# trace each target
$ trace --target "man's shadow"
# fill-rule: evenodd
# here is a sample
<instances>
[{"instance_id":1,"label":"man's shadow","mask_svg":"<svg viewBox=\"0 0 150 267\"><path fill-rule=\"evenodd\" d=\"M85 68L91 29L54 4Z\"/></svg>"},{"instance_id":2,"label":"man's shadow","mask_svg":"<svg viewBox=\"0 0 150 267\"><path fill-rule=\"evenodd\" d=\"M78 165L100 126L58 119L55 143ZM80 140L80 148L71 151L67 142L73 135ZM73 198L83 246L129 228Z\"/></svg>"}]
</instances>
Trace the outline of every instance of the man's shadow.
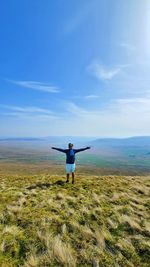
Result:
<instances>
[{"instance_id":1,"label":"man's shadow","mask_svg":"<svg viewBox=\"0 0 150 267\"><path fill-rule=\"evenodd\" d=\"M60 180L59 180L54 183L38 183L34 185L27 187L26 189L30 190L38 188L43 189L44 189L55 186L62 186L66 183L64 181Z\"/></svg>"}]
</instances>

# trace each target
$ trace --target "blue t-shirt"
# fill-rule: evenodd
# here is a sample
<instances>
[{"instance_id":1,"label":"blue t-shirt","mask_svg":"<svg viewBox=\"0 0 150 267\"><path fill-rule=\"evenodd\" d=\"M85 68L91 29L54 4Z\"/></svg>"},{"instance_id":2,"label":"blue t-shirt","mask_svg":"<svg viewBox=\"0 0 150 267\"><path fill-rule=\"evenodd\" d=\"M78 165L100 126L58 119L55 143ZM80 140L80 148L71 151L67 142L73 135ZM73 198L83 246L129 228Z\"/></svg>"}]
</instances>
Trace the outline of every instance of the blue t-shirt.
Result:
<instances>
[{"instance_id":1,"label":"blue t-shirt","mask_svg":"<svg viewBox=\"0 0 150 267\"><path fill-rule=\"evenodd\" d=\"M66 152L66 163L71 164L75 163L75 150L73 149L68 149Z\"/></svg>"},{"instance_id":2,"label":"blue t-shirt","mask_svg":"<svg viewBox=\"0 0 150 267\"><path fill-rule=\"evenodd\" d=\"M66 154L66 163L69 164L74 164L75 162L75 154L79 152L83 151L87 149L89 149L89 147L78 149L62 149L53 147L53 149L57 150Z\"/></svg>"}]
</instances>

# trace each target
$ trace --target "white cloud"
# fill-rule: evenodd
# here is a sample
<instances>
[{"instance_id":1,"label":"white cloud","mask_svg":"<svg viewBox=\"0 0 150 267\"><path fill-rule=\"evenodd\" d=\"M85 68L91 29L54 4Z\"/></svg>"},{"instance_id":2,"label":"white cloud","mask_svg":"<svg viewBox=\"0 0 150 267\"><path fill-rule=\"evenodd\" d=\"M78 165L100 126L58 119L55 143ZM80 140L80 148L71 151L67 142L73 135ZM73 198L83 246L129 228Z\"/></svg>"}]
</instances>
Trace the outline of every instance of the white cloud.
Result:
<instances>
[{"instance_id":1,"label":"white cloud","mask_svg":"<svg viewBox=\"0 0 150 267\"><path fill-rule=\"evenodd\" d=\"M72 102L67 102L65 106L66 106L66 109L69 113L81 116L83 114L89 114L87 113L89 112L84 109L78 106Z\"/></svg>"},{"instance_id":2,"label":"white cloud","mask_svg":"<svg viewBox=\"0 0 150 267\"><path fill-rule=\"evenodd\" d=\"M132 99L120 99L116 100L116 99L112 101L104 107L98 110L94 110L86 109L71 102L67 103L68 118L63 122L62 120L60 123L61 126L68 125L71 132L71 134L84 135L111 136L123 136L146 135L150 135L150 126L149 122L150 114L150 98L148 99L145 98L141 99L134 98Z\"/></svg>"},{"instance_id":3,"label":"white cloud","mask_svg":"<svg viewBox=\"0 0 150 267\"><path fill-rule=\"evenodd\" d=\"M135 119L136 119L138 115L138 119L142 115L144 121L145 116L147 116L147 114L150 118L150 97L144 97L142 98L128 98L120 99L116 100L116 106L117 104L120 108L120 109L124 110L125 113L129 113L133 115L133 114L135 115Z\"/></svg>"},{"instance_id":4,"label":"white cloud","mask_svg":"<svg viewBox=\"0 0 150 267\"><path fill-rule=\"evenodd\" d=\"M126 104L140 104L145 105L146 104L150 104L150 98L149 97L145 98L143 97L141 98L138 97L134 98L125 98L117 100L119 103Z\"/></svg>"},{"instance_id":5,"label":"white cloud","mask_svg":"<svg viewBox=\"0 0 150 267\"><path fill-rule=\"evenodd\" d=\"M88 119L96 117L95 118L99 121L102 117L104 118L108 117L112 118L126 117L129 123L130 121L131 120L138 119L142 121L145 117L149 116L150 119L150 98L147 97L143 98L145 97L141 98L129 98L115 99L108 103L102 108L97 109L99 110L93 110L88 109L88 110L84 108L79 106L72 102L68 102L66 106L66 108L69 113L74 115L78 117L83 117L83 116Z\"/></svg>"},{"instance_id":6,"label":"white cloud","mask_svg":"<svg viewBox=\"0 0 150 267\"><path fill-rule=\"evenodd\" d=\"M122 69L126 66L121 66L110 68L106 67L103 65L96 62L92 63L92 64L88 66L87 70L88 70L90 74L94 76L100 80L107 81L112 79L122 71Z\"/></svg>"},{"instance_id":7,"label":"white cloud","mask_svg":"<svg viewBox=\"0 0 150 267\"><path fill-rule=\"evenodd\" d=\"M27 88L34 90L50 93L58 93L60 91L58 87L54 86L51 86L50 84L38 82L36 81L16 81L10 80L8 81L19 86Z\"/></svg>"},{"instance_id":8,"label":"white cloud","mask_svg":"<svg viewBox=\"0 0 150 267\"><path fill-rule=\"evenodd\" d=\"M90 15L90 14L94 14L94 11L97 6L98 2L97 0L89 1L86 0L86 4L83 5L81 2L80 7L80 9L78 11L74 12L74 13L70 19L66 22L64 29L65 33L71 33L79 27Z\"/></svg>"},{"instance_id":9,"label":"white cloud","mask_svg":"<svg viewBox=\"0 0 150 267\"><path fill-rule=\"evenodd\" d=\"M150 97L145 97L139 98L125 98L115 99L111 101L105 105L101 106L97 109L90 107L88 109L73 102L67 102L63 105L65 109L63 113L55 114L51 113L49 110L36 107L21 107L7 106L12 109L5 108L1 111L7 116L7 126L6 123L6 119L1 116L1 121L2 129L8 132L8 125L14 129L15 126L17 134L22 134L23 136L58 135L70 135L93 136L118 137L138 135L150 135L150 125L149 121L150 115Z\"/></svg>"},{"instance_id":10,"label":"white cloud","mask_svg":"<svg viewBox=\"0 0 150 267\"><path fill-rule=\"evenodd\" d=\"M16 111L26 113L41 113L52 114L53 112L46 109L35 107L31 106L27 107L20 107L16 106L4 105L0 105L0 107L7 109Z\"/></svg>"},{"instance_id":11,"label":"white cloud","mask_svg":"<svg viewBox=\"0 0 150 267\"><path fill-rule=\"evenodd\" d=\"M100 97L101 96L95 95L91 95L93 94L85 96L85 99L96 99Z\"/></svg>"},{"instance_id":12,"label":"white cloud","mask_svg":"<svg viewBox=\"0 0 150 267\"><path fill-rule=\"evenodd\" d=\"M132 44L123 42L124 43L120 43L119 46L122 46L120 47L124 48L129 51L135 51L136 49L137 48L133 45Z\"/></svg>"},{"instance_id":13,"label":"white cloud","mask_svg":"<svg viewBox=\"0 0 150 267\"><path fill-rule=\"evenodd\" d=\"M39 118L44 119L57 118L57 115L53 112L49 110L37 107L30 106L28 107L22 107L6 105L0 105L0 107L2 110L1 112L0 110L0 114L6 116L16 117L21 118Z\"/></svg>"},{"instance_id":14,"label":"white cloud","mask_svg":"<svg viewBox=\"0 0 150 267\"><path fill-rule=\"evenodd\" d=\"M72 32L79 27L88 15L88 12L84 10L77 13L77 14L66 23L65 28L64 28L66 33L70 33Z\"/></svg>"},{"instance_id":15,"label":"white cloud","mask_svg":"<svg viewBox=\"0 0 150 267\"><path fill-rule=\"evenodd\" d=\"M43 114L45 115L39 114L33 114L27 113L25 114L17 112L3 112L1 113L0 114L0 115L10 117L19 118L23 120L26 119L30 119L34 121L37 120L43 120L43 119L48 121L52 119L58 119L58 117L54 115L49 115ZM41 121L38 122L41 123ZM35 130L34 128L33 130Z\"/></svg>"}]
</instances>

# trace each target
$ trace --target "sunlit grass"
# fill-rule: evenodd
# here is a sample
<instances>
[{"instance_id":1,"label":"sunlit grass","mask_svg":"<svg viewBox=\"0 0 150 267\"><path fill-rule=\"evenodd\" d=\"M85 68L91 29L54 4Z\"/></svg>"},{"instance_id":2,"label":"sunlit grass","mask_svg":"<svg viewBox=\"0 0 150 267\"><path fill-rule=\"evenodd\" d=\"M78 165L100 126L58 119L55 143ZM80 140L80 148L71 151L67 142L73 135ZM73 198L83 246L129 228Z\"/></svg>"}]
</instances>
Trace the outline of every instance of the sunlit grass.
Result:
<instances>
[{"instance_id":1,"label":"sunlit grass","mask_svg":"<svg viewBox=\"0 0 150 267\"><path fill-rule=\"evenodd\" d=\"M7 267L23 266L28 267L60 266L90 266L103 267L119 266L123 267L132 266L148 267L150 260L150 219L149 212L150 204L149 199L150 181L149 177L119 176L82 175L78 175L74 185L65 183L65 176L44 174L44 173L29 175L24 174L9 175L4 173L0 175L0 240L0 266Z\"/></svg>"}]
</instances>

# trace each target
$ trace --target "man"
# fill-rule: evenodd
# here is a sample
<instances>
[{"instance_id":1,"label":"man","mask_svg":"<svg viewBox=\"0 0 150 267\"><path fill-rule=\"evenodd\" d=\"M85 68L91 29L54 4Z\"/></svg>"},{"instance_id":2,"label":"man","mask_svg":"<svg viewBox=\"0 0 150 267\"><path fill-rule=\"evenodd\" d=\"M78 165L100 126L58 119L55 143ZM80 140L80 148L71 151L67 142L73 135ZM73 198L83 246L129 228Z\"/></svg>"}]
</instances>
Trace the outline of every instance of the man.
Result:
<instances>
[{"instance_id":1,"label":"man","mask_svg":"<svg viewBox=\"0 0 150 267\"><path fill-rule=\"evenodd\" d=\"M53 147L51 148L57 150L66 154L66 179L67 177L66 183L70 182L69 181L70 172L72 175L72 184L74 184L74 180L75 176L74 171L75 173L75 154L82 151L89 149L91 148L89 147L78 149L73 149L73 144L71 143L68 144L68 149L62 149Z\"/></svg>"}]
</instances>

